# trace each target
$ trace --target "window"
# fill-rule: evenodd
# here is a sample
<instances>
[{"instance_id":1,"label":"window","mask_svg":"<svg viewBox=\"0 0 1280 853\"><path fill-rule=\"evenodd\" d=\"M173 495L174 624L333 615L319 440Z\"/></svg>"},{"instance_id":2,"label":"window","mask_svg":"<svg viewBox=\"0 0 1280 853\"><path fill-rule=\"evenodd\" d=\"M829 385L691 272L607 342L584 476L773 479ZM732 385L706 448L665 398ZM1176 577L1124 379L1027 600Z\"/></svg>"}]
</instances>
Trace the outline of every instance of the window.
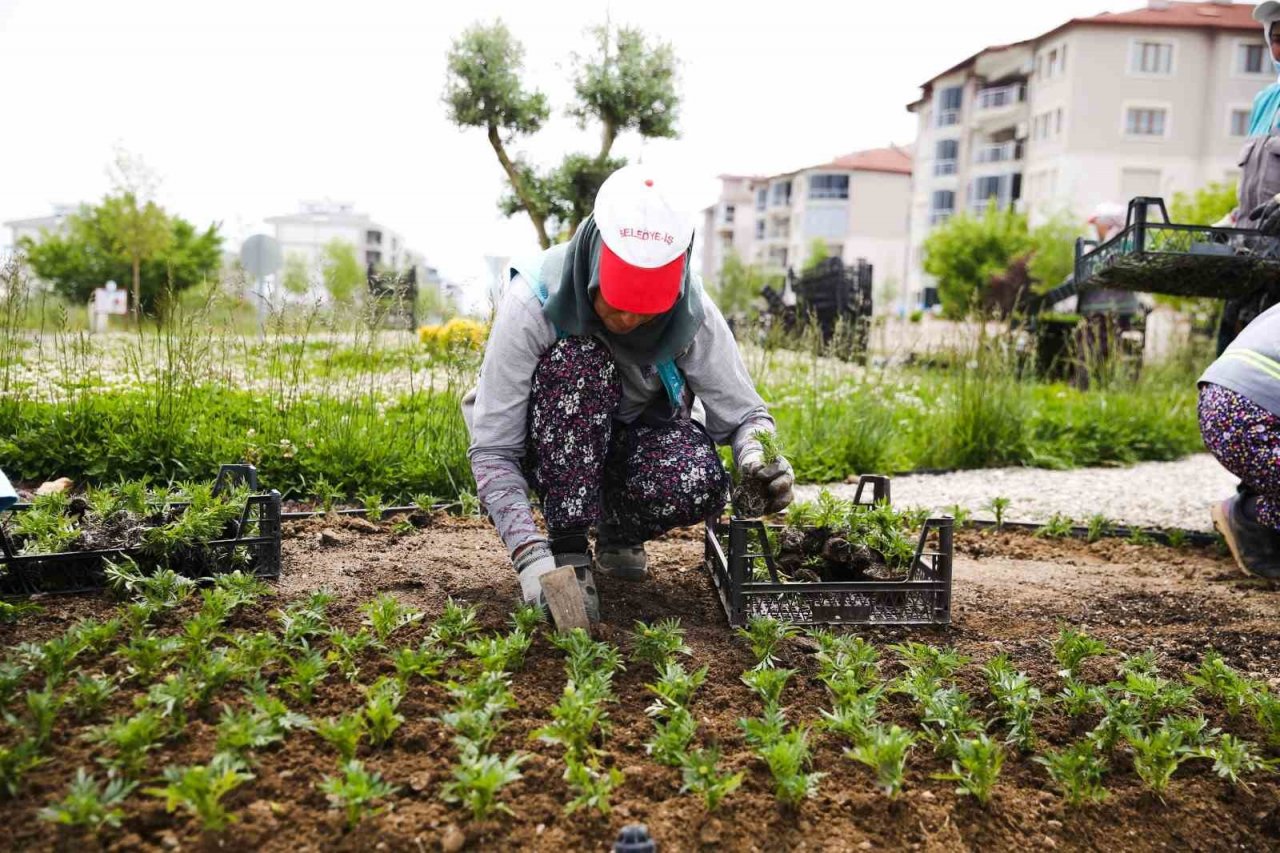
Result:
<instances>
[{"instance_id":1,"label":"window","mask_svg":"<svg viewBox=\"0 0 1280 853\"><path fill-rule=\"evenodd\" d=\"M792 186L790 181L784 181L772 185L771 204L774 206L780 206L789 205L791 200L791 188Z\"/></svg>"},{"instance_id":2,"label":"window","mask_svg":"<svg viewBox=\"0 0 1280 853\"><path fill-rule=\"evenodd\" d=\"M1025 100L1025 90L1022 84L1012 84L1004 86L990 87L979 90L977 102L978 109L995 109L1010 106Z\"/></svg>"},{"instance_id":3,"label":"window","mask_svg":"<svg viewBox=\"0 0 1280 853\"><path fill-rule=\"evenodd\" d=\"M975 148L975 163L979 164L1012 161L1021 159L1022 153L1020 144L1015 139L1001 143L989 143Z\"/></svg>"},{"instance_id":4,"label":"window","mask_svg":"<svg viewBox=\"0 0 1280 853\"><path fill-rule=\"evenodd\" d=\"M935 152L935 175L941 176L955 174L957 170L958 151L959 147L958 140L941 140L936 143Z\"/></svg>"},{"instance_id":5,"label":"window","mask_svg":"<svg viewBox=\"0 0 1280 853\"><path fill-rule=\"evenodd\" d=\"M370 230L366 232L366 244L380 245L382 241L382 232L375 230Z\"/></svg>"},{"instance_id":6,"label":"window","mask_svg":"<svg viewBox=\"0 0 1280 853\"><path fill-rule=\"evenodd\" d=\"M1054 125L1054 136L1060 136L1063 129L1063 108L1057 108L1054 114L1055 118Z\"/></svg>"},{"instance_id":7,"label":"window","mask_svg":"<svg viewBox=\"0 0 1280 853\"><path fill-rule=\"evenodd\" d=\"M766 224L764 219L757 219L756 222L755 235L756 239L763 239L765 235Z\"/></svg>"},{"instance_id":8,"label":"window","mask_svg":"<svg viewBox=\"0 0 1280 853\"><path fill-rule=\"evenodd\" d=\"M368 251L366 254L366 263L369 265L375 265L381 263L381 252L375 251Z\"/></svg>"},{"instance_id":9,"label":"window","mask_svg":"<svg viewBox=\"0 0 1280 853\"><path fill-rule=\"evenodd\" d=\"M1005 174L1004 175L979 177L972 183L970 195L970 208L978 214L984 210L993 199L998 207L1007 207L1020 197L1020 174Z\"/></svg>"},{"instance_id":10,"label":"window","mask_svg":"<svg viewBox=\"0 0 1280 853\"><path fill-rule=\"evenodd\" d=\"M940 91L938 95L938 109L937 126L942 127L955 125L959 123L963 92L962 87L954 86Z\"/></svg>"},{"instance_id":11,"label":"window","mask_svg":"<svg viewBox=\"0 0 1280 853\"><path fill-rule=\"evenodd\" d=\"M812 175L809 179L809 199L847 199L849 195L849 175Z\"/></svg>"},{"instance_id":12,"label":"window","mask_svg":"<svg viewBox=\"0 0 1280 853\"><path fill-rule=\"evenodd\" d=\"M1061 134L1063 123L1063 111L1061 107L1053 111L1048 111L1033 117L1032 122L1031 135L1033 140L1044 140L1055 138Z\"/></svg>"},{"instance_id":13,"label":"window","mask_svg":"<svg viewBox=\"0 0 1280 853\"><path fill-rule=\"evenodd\" d=\"M731 224L734 222L735 214L735 205L727 204L724 208L724 215L723 222L726 224Z\"/></svg>"},{"instance_id":14,"label":"window","mask_svg":"<svg viewBox=\"0 0 1280 853\"><path fill-rule=\"evenodd\" d=\"M1061 74L1062 68L1059 50L1055 48L1049 52L1046 65L1046 76L1049 78L1055 78Z\"/></svg>"},{"instance_id":15,"label":"window","mask_svg":"<svg viewBox=\"0 0 1280 853\"><path fill-rule=\"evenodd\" d=\"M1127 109L1125 121L1125 135L1140 137L1162 137L1166 136L1167 110L1163 108L1133 107Z\"/></svg>"},{"instance_id":16,"label":"window","mask_svg":"<svg viewBox=\"0 0 1280 853\"><path fill-rule=\"evenodd\" d=\"M1248 43L1240 43L1237 49L1237 72L1245 74L1257 74L1270 73L1271 69L1266 64L1266 46L1262 44Z\"/></svg>"},{"instance_id":17,"label":"window","mask_svg":"<svg viewBox=\"0 0 1280 853\"><path fill-rule=\"evenodd\" d=\"M1251 110L1247 109L1232 109L1230 116L1230 135L1234 137L1247 137L1249 128L1251 115Z\"/></svg>"},{"instance_id":18,"label":"window","mask_svg":"<svg viewBox=\"0 0 1280 853\"><path fill-rule=\"evenodd\" d=\"M786 248L774 248L769 250L768 256L770 265L775 267L784 268L787 266L787 262L788 252Z\"/></svg>"},{"instance_id":19,"label":"window","mask_svg":"<svg viewBox=\"0 0 1280 853\"><path fill-rule=\"evenodd\" d=\"M768 192L767 188L761 188L756 191L756 201L755 205L757 210L765 210L767 203Z\"/></svg>"},{"instance_id":20,"label":"window","mask_svg":"<svg viewBox=\"0 0 1280 853\"><path fill-rule=\"evenodd\" d=\"M1133 73L1149 75L1169 75L1173 73L1173 58L1174 46L1171 42L1133 41L1130 69Z\"/></svg>"},{"instance_id":21,"label":"window","mask_svg":"<svg viewBox=\"0 0 1280 853\"><path fill-rule=\"evenodd\" d=\"M954 213L955 193L949 190L939 190L933 192L931 200L930 219L930 224L937 224L944 221Z\"/></svg>"}]
</instances>

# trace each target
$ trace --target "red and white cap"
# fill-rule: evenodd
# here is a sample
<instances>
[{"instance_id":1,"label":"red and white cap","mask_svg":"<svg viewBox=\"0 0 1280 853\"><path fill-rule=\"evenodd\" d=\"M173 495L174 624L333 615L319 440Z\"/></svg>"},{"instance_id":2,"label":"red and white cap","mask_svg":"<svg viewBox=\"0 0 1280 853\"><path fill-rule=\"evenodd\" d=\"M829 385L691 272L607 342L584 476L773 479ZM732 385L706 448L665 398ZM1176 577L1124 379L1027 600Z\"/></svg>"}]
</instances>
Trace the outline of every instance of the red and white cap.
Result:
<instances>
[{"instance_id":1,"label":"red and white cap","mask_svg":"<svg viewBox=\"0 0 1280 853\"><path fill-rule=\"evenodd\" d=\"M629 165L615 171L604 181L595 199L594 218L603 240L599 271L601 292L605 302L616 309L639 314L660 314L670 309L678 299L685 270L685 256L693 238L693 219L673 202L668 194L673 188L670 182L643 165Z\"/></svg>"}]
</instances>

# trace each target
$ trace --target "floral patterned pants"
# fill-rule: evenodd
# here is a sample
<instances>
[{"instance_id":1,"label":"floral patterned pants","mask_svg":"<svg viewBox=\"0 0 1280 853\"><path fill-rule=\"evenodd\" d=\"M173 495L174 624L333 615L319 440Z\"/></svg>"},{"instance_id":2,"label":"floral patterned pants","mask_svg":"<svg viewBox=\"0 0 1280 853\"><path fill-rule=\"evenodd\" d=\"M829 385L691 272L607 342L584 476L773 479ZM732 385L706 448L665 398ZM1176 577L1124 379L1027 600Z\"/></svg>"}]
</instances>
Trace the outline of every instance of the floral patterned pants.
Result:
<instances>
[{"instance_id":1,"label":"floral patterned pants","mask_svg":"<svg viewBox=\"0 0 1280 853\"><path fill-rule=\"evenodd\" d=\"M1242 484L1249 493L1256 496L1255 514L1259 523L1280 531L1280 418L1240 394L1218 385L1207 383L1200 388L1199 403L1199 422L1205 445L1224 467L1242 479Z\"/></svg>"},{"instance_id":2,"label":"floral patterned pants","mask_svg":"<svg viewBox=\"0 0 1280 853\"><path fill-rule=\"evenodd\" d=\"M583 531L606 520L625 544L638 544L677 527L696 523L723 509L730 481L711 440L698 424L684 419L658 427L622 424L613 418L623 394L613 357L606 346L593 338L571 337L560 340L542 356L533 376L524 471L540 498L549 533Z\"/></svg>"}]
</instances>

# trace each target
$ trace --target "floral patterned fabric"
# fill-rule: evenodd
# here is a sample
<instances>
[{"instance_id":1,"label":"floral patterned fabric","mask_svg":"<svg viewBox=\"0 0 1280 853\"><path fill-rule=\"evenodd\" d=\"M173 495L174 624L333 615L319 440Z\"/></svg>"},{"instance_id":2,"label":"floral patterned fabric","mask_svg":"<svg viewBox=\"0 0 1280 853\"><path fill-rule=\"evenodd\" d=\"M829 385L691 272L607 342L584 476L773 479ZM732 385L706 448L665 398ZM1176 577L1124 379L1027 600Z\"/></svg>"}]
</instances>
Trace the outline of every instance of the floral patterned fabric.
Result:
<instances>
[{"instance_id":1,"label":"floral patterned fabric","mask_svg":"<svg viewBox=\"0 0 1280 853\"><path fill-rule=\"evenodd\" d=\"M1199 400L1199 422L1205 445L1224 467L1239 477L1248 491L1257 496L1255 510L1257 522L1280 531L1280 418L1240 394L1218 385L1206 383L1201 386Z\"/></svg>"},{"instance_id":2,"label":"floral patterned fabric","mask_svg":"<svg viewBox=\"0 0 1280 853\"><path fill-rule=\"evenodd\" d=\"M696 523L723 508L730 482L711 440L698 424L684 419L662 426L627 425L613 420L622 392L615 364L606 346L590 337L568 337L557 342L543 355L534 374L529 409L529 435L524 463L525 475L540 498L550 533L584 529L607 520L624 543L637 544L674 528Z\"/></svg>"}]
</instances>

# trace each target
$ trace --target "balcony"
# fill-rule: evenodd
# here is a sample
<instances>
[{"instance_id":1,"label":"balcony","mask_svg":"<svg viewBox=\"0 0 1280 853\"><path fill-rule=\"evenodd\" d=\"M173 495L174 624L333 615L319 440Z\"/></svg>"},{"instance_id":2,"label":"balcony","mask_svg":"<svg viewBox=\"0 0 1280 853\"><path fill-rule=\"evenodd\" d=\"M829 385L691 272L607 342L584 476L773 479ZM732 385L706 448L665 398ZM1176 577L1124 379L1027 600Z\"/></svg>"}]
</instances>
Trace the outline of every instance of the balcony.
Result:
<instances>
[{"instance_id":1,"label":"balcony","mask_svg":"<svg viewBox=\"0 0 1280 853\"><path fill-rule=\"evenodd\" d=\"M1021 83L980 89L977 94L977 108L979 112L1009 108L1025 101L1026 89L1025 85Z\"/></svg>"},{"instance_id":2,"label":"balcony","mask_svg":"<svg viewBox=\"0 0 1280 853\"><path fill-rule=\"evenodd\" d=\"M936 226L945 222L953 216L954 211L949 209L931 211L929 219L930 226Z\"/></svg>"},{"instance_id":3,"label":"balcony","mask_svg":"<svg viewBox=\"0 0 1280 853\"><path fill-rule=\"evenodd\" d=\"M1023 148L1022 143L1016 140L1010 140L1004 142L983 144L975 147L974 156L974 163L978 165L985 164L1005 163L1020 161L1023 156Z\"/></svg>"},{"instance_id":4,"label":"balcony","mask_svg":"<svg viewBox=\"0 0 1280 853\"><path fill-rule=\"evenodd\" d=\"M957 159L947 159L945 160L935 160L934 175L938 177L955 175L958 170Z\"/></svg>"},{"instance_id":5,"label":"balcony","mask_svg":"<svg viewBox=\"0 0 1280 853\"><path fill-rule=\"evenodd\" d=\"M1019 82L1000 86L988 87L979 90L976 96L973 114L973 124L979 131L990 135L1000 130L1012 127L1029 117L1029 105L1026 99L1026 83Z\"/></svg>"}]
</instances>

